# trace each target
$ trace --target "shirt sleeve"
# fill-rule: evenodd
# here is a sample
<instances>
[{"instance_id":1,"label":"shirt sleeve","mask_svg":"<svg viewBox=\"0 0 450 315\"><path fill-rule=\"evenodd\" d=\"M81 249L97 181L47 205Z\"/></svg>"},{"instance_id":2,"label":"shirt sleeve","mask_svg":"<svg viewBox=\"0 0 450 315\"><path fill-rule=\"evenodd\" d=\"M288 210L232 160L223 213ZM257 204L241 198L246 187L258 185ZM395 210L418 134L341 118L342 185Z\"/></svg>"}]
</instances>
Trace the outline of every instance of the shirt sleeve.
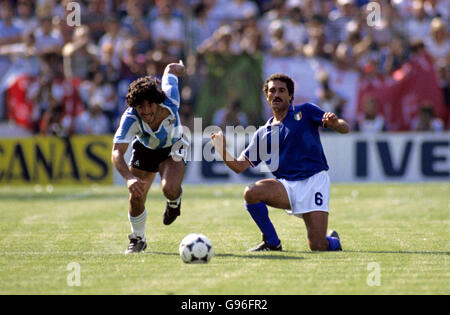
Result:
<instances>
[{"instance_id":1,"label":"shirt sleeve","mask_svg":"<svg viewBox=\"0 0 450 315\"><path fill-rule=\"evenodd\" d=\"M162 78L162 88L166 95L166 98L164 102L164 105L168 106L172 109L178 110L178 109L180 105L180 96L178 84L178 77L172 74L166 73L165 73Z\"/></svg>"},{"instance_id":2,"label":"shirt sleeve","mask_svg":"<svg viewBox=\"0 0 450 315\"><path fill-rule=\"evenodd\" d=\"M304 108L306 111L310 120L311 120L316 124L322 126L322 119L325 113L321 108L314 104L313 104L307 103Z\"/></svg>"},{"instance_id":3,"label":"shirt sleeve","mask_svg":"<svg viewBox=\"0 0 450 315\"><path fill-rule=\"evenodd\" d=\"M241 157L244 157L250 163L252 167L257 167L261 162L262 161L259 153L259 131L255 132L249 144L245 150L241 153Z\"/></svg>"},{"instance_id":4,"label":"shirt sleeve","mask_svg":"<svg viewBox=\"0 0 450 315\"><path fill-rule=\"evenodd\" d=\"M135 137L139 132L139 128L138 123L134 117L128 115L125 112L121 119L119 127L116 132L114 138L113 143L131 143Z\"/></svg>"}]
</instances>

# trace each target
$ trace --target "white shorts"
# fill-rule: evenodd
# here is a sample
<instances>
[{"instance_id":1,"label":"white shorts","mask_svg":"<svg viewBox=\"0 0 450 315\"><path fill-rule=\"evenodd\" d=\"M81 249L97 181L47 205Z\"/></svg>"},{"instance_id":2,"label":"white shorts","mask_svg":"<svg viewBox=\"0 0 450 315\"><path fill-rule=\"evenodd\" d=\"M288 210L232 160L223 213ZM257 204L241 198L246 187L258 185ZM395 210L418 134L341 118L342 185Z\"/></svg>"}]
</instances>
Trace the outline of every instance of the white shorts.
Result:
<instances>
[{"instance_id":1,"label":"white shorts","mask_svg":"<svg viewBox=\"0 0 450 315\"><path fill-rule=\"evenodd\" d=\"M283 179L277 179L286 189L291 207L291 210L285 210L287 214L296 216L301 218L304 213L315 211L320 211L329 212L330 182L329 176L327 171L322 171L304 180L296 181L290 181Z\"/></svg>"}]
</instances>

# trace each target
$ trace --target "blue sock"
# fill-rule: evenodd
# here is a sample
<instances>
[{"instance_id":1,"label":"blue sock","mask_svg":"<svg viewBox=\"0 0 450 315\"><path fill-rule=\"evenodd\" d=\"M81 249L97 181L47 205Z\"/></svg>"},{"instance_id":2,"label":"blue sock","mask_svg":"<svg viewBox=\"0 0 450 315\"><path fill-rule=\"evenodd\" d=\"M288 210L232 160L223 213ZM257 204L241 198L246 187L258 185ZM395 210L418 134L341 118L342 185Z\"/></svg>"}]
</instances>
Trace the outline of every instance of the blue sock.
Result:
<instances>
[{"instance_id":1,"label":"blue sock","mask_svg":"<svg viewBox=\"0 0 450 315\"><path fill-rule=\"evenodd\" d=\"M334 237L326 236L327 239L329 243L329 246L328 251L335 251L340 250L341 247L340 240Z\"/></svg>"},{"instance_id":2,"label":"blue sock","mask_svg":"<svg viewBox=\"0 0 450 315\"><path fill-rule=\"evenodd\" d=\"M262 202L255 204L249 204L245 203L246 208L257 225L265 237L269 245L274 246L279 246L280 242L274 227L268 215L268 209L264 202Z\"/></svg>"}]
</instances>

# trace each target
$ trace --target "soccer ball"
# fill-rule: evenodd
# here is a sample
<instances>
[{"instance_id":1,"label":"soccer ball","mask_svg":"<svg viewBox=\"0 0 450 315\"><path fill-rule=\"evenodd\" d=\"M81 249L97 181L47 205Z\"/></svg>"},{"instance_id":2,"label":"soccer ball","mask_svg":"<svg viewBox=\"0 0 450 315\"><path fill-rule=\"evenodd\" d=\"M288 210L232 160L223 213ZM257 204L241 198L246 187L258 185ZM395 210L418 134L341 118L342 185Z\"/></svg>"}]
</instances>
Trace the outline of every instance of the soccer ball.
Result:
<instances>
[{"instance_id":1,"label":"soccer ball","mask_svg":"<svg viewBox=\"0 0 450 315\"><path fill-rule=\"evenodd\" d=\"M201 234L193 233L186 236L181 242L179 248L179 252L182 260L186 263L200 264L204 263L208 263L214 254L212 244L208 238Z\"/></svg>"}]
</instances>

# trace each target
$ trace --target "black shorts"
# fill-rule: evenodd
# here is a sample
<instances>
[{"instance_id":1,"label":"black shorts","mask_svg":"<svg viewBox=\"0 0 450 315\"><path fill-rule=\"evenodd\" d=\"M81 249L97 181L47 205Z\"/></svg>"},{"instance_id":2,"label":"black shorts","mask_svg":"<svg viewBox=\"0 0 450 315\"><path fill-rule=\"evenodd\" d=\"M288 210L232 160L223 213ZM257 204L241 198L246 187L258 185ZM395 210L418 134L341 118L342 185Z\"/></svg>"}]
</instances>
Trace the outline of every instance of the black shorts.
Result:
<instances>
[{"instance_id":1,"label":"black shorts","mask_svg":"<svg viewBox=\"0 0 450 315\"><path fill-rule=\"evenodd\" d=\"M159 164L164 161L171 157L171 153L172 147L165 148L153 150L146 147L137 140L133 144L132 158L131 159L130 166L137 169L143 170L148 172L152 172L156 173L159 169Z\"/></svg>"}]
</instances>

